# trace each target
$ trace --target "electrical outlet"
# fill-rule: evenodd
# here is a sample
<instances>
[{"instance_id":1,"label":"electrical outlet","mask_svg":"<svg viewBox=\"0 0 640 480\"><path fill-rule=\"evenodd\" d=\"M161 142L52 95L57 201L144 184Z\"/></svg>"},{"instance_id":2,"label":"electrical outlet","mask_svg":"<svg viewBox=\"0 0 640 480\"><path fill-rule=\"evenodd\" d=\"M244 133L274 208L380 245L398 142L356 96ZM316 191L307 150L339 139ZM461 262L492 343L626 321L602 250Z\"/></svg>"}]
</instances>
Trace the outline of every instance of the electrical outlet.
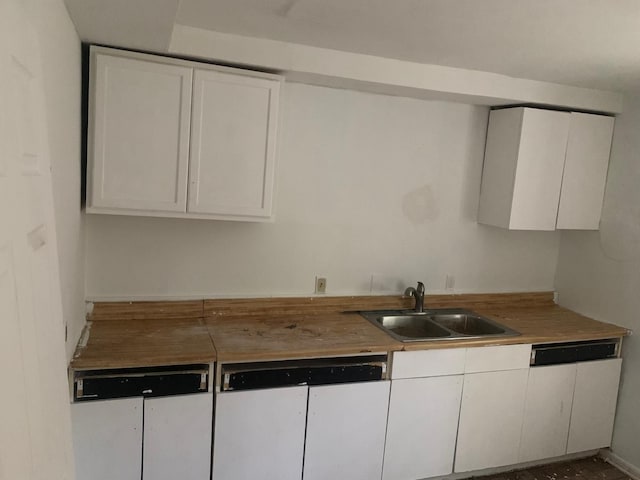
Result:
<instances>
[{"instance_id":1,"label":"electrical outlet","mask_svg":"<svg viewBox=\"0 0 640 480\"><path fill-rule=\"evenodd\" d=\"M316 277L315 282L315 293L318 294L322 294L326 293L326 289L327 279L323 277Z\"/></svg>"},{"instance_id":2,"label":"electrical outlet","mask_svg":"<svg viewBox=\"0 0 640 480\"><path fill-rule=\"evenodd\" d=\"M448 274L447 276L446 274L445 286L445 290L450 291L454 289L455 285L455 277L452 275Z\"/></svg>"}]
</instances>

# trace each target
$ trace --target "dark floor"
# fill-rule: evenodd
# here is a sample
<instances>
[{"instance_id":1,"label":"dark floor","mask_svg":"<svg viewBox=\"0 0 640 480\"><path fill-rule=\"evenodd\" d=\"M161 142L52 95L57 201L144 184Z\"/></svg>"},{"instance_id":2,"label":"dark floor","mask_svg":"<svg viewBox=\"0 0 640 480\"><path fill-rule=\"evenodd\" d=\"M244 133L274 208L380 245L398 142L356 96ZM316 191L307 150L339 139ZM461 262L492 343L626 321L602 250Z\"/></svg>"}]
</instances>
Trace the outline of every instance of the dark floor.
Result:
<instances>
[{"instance_id":1,"label":"dark floor","mask_svg":"<svg viewBox=\"0 0 640 480\"><path fill-rule=\"evenodd\" d=\"M473 477L479 480L565 480L569 479L592 480L631 480L631 478L599 457L589 457L589 458L534 467L528 469L508 472L494 475L479 477Z\"/></svg>"}]
</instances>

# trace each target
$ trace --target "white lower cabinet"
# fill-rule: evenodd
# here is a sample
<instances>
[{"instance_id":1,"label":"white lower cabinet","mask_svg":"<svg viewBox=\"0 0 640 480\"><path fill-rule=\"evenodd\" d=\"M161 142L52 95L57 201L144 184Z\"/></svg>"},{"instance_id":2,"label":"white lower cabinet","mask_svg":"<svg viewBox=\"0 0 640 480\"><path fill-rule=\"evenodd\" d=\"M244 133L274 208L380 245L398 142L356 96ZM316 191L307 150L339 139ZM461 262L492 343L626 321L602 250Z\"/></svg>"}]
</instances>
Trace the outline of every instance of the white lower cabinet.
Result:
<instances>
[{"instance_id":1,"label":"white lower cabinet","mask_svg":"<svg viewBox=\"0 0 640 480\"><path fill-rule=\"evenodd\" d=\"M216 402L215 432L213 448L213 480L300 480L302 474L308 390L307 386L296 386L267 389L217 393Z\"/></svg>"},{"instance_id":2,"label":"white lower cabinet","mask_svg":"<svg viewBox=\"0 0 640 480\"><path fill-rule=\"evenodd\" d=\"M526 462L607 447L611 442L622 359L617 358L602 360L532 368L529 377L520 451L519 462Z\"/></svg>"},{"instance_id":3,"label":"white lower cabinet","mask_svg":"<svg viewBox=\"0 0 640 480\"><path fill-rule=\"evenodd\" d=\"M618 357L606 360L578 363L575 384L575 391L567 447L567 453L573 453L601 448L609 446L611 442L620 376L622 359Z\"/></svg>"},{"instance_id":4,"label":"white lower cabinet","mask_svg":"<svg viewBox=\"0 0 640 480\"><path fill-rule=\"evenodd\" d=\"M523 424L519 458L519 462L527 462L564 455L567 450L567 437L569 433L569 423L571 419L571 409L576 379L576 363L544 367L535 367L530 370Z\"/></svg>"},{"instance_id":5,"label":"white lower cabinet","mask_svg":"<svg viewBox=\"0 0 640 480\"><path fill-rule=\"evenodd\" d=\"M463 472L518 463L519 450L529 369L522 369L468 374L464 376L463 396L461 406L454 472Z\"/></svg>"},{"instance_id":6,"label":"white lower cabinet","mask_svg":"<svg viewBox=\"0 0 640 480\"><path fill-rule=\"evenodd\" d=\"M140 397L75 403L71 405L74 449L76 464L76 479L81 480L165 480L179 478L183 480L208 480L210 476L210 454L212 407L212 393L195 394L146 399Z\"/></svg>"},{"instance_id":7,"label":"white lower cabinet","mask_svg":"<svg viewBox=\"0 0 640 480\"><path fill-rule=\"evenodd\" d=\"M144 438L143 461L143 480L209 480L211 465L211 447L213 395L209 392L189 395L152 398L144 400Z\"/></svg>"},{"instance_id":8,"label":"white lower cabinet","mask_svg":"<svg viewBox=\"0 0 640 480\"><path fill-rule=\"evenodd\" d=\"M332 478L347 478L351 480L367 480L381 477L387 419L390 381L373 381L309 387L301 386L224 392L217 394L213 451L213 480L322 480Z\"/></svg>"},{"instance_id":9,"label":"white lower cabinet","mask_svg":"<svg viewBox=\"0 0 640 480\"><path fill-rule=\"evenodd\" d=\"M323 480L335 478L343 478L351 480L364 480L379 479L382 473L382 465L384 452L390 382L386 381L367 382L310 387L303 475L304 480Z\"/></svg>"},{"instance_id":10,"label":"white lower cabinet","mask_svg":"<svg viewBox=\"0 0 640 480\"><path fill-rule=\"evenodd\" d=\"M75 403L71 405L71 414L76 476L77 480L140 480L142 471L143 404L143 398L131 398Z\"/></svg>"},{"instance_id":11,"label":"white lower cabinet","mask_svg":"<svg viewBox=\"0 0 640 480\"><path fill-rule=\"evenodd\" d=\"M528 383L519 459L521 463L564 455L566 451L572 407L577 368L576 364L566 364L531 368Z\"/></svg>"},{"instance_id":12,"label":"white lower cabinet","mask_svg":"<svg viewBox=\"0 0 640 480\"><path fill-rule=\"evenodd\" d=\"M412 480L451 474L453 467L463 382L463 375L452 375L437 377L400 379L392 382L384 459L383 480Z\"/></svg>"}]
</instances>

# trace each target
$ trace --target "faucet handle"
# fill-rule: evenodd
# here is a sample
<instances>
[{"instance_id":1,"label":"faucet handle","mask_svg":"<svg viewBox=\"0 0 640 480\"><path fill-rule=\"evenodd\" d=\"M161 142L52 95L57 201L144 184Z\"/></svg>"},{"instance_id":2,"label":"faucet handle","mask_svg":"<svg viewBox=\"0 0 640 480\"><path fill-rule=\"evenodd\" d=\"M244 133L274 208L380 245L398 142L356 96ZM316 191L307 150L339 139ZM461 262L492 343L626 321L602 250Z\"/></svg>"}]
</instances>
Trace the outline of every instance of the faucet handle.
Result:
<instances>
[{"instance_id":1,"label":"faucet handle","mask_svg":"<svg viewBox=\"0 0 640 480\"><path fill-rule=\"evenodd\" d=\"M416 289L418 293L423 294L425 293L425 286L423 282L418 281L417 283L417 287Z\"/></svg>"}]
</instances>

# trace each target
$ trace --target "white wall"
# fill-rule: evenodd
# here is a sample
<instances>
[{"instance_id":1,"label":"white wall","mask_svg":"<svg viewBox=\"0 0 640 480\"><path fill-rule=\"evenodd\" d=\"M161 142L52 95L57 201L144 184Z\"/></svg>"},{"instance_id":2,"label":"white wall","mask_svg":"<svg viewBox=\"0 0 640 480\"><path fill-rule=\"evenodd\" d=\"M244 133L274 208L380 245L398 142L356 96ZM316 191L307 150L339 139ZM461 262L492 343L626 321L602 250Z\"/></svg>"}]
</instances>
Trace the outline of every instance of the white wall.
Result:
<instances>
[{"instance_id":1,"label":"white wall","mask_svg":"<svg viewBox=\"0 0 640 480\"><path fill-rule=\"evenodd\" d=\"M637 445L640 434L640 416L638 412L638 401L640 393L640 340L637 335L640 329L640 225L640 130L640 97L628 99L624 112L616 121L601 227L600 232L564 232L562 236L556 282L560 304L594 318L624 326L635 330L636 334L623 341L623 373L612 447L613 452L640 470L640 450Z\"/></svg>"},{"instance_id":2,"label":"white wall","mask_svg":"<svg viewBox=\"0 0 640 480\"><path fill-rule=\"evenodd\" d=\"M67 358L72 354L84 324L84 228L80 205L80 142L81 56L80 41L62 0L39 0L31 3L42 55L47 118L53 185L54 207L58 244L60 279L64 318L68 328Z\"/></svg>"},{"instance_id":3,"label":"white wall","mask_svg":"<svg viewBox=\"0 0 640 480\"><path fill-rule=\"evenodd\" d=\"M384 285L373 288L374 293L394 293L417 280L425 281L429 292L444 291L446 274L455 275L456 291L506 291L545 290L552 289L560 237L554 232L509 232L475 223L488 112L485 107L395 97L287 83L283 97L275 223L265 224L87 215L87 297L104 298L313 294L315 274L328 277L327 294L369 293L372 273L382 277Z\"/></svg>"}]
</instances>

